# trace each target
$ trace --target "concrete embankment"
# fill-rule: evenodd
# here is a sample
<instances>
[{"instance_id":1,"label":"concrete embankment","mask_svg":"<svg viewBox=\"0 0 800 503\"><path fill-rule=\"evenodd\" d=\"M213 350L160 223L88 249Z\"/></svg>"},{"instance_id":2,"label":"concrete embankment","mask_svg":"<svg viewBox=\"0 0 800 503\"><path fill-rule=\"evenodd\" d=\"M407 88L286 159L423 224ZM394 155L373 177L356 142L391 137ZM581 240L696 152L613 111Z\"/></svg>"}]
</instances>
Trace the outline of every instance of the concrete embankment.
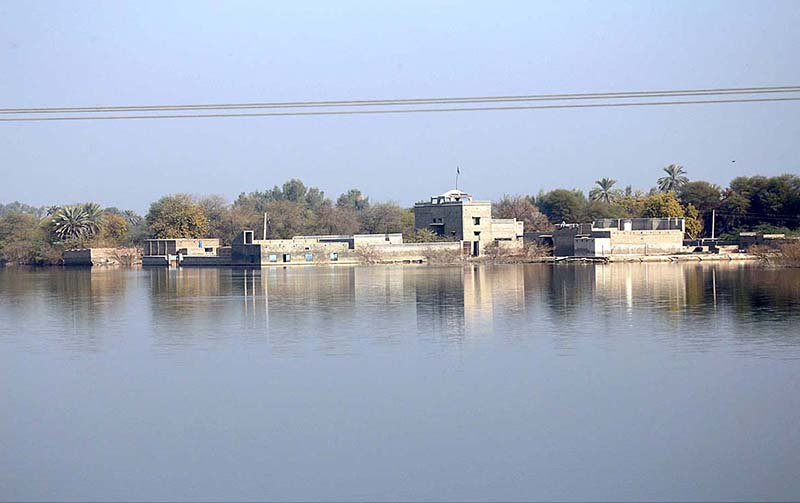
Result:
<instances>
[{"instance_id":1,"label":"concrete embankment","mask_svg":"<svg viewBox=\"0 0 800 503\"><path fill-rule=\"evenodd\" d=\"M757 256L745 253L723 254L701 254L696 254L653 255L641 255L629 256L617 255L608 257L608 262L704 262L727 261L736 261L759 260Z\"/></svg>"}]
</instances>

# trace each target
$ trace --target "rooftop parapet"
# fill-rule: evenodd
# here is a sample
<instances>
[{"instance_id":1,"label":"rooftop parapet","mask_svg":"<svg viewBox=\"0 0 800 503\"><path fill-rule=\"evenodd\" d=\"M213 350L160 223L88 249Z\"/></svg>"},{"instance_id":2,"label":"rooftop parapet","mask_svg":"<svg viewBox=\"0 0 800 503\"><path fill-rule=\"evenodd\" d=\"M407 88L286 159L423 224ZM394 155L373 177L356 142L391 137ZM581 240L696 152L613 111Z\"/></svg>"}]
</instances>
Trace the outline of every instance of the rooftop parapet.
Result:
<instances>
[{"instance_id":1,"label":"rooftop parapet","mask_svg":"<svg viewBox=\"0 0 800 503\"><path fill-rule=\"evenodd\" d=\"M614 229L624 231L678 230L685 231L685 219L681 217L671 217L667 218L610 218L593 220L592 229Z\"/></svg>"}]
</instances>

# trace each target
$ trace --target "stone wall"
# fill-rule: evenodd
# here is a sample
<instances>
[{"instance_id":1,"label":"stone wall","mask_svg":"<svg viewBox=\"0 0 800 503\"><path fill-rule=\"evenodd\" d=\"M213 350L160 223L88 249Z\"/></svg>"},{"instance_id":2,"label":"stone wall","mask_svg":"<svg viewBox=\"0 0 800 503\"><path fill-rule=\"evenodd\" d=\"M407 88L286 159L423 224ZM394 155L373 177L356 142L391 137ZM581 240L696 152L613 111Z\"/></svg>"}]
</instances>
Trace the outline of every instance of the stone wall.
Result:
<instances>
[{"instance_id":1,"label":"stone wall","mask_svg":"<svg viewBox=\"0 0 800 503\"><path fill-rule=\"evenodd\" d=\"M574 256L585 257L605 256L611 254L611 239L606 237L576 237L574 240Z\"/></svg>"},{"instance_id":2,"label":"stone wall","mask_svg":"<svg viewBox=\"0 0 800 503\"><path fill-rule=\"evenodd\" d=\"M611 254L645 255L652 254L669 254L682 252L684 231L678 230L646 231L626 231L610 230L611 248Z\"/></svg>"},{"instance_id":3,"label":"stone wall","mask_svg":"<svg viewBox=\"0 0 800 503\"><path fill-rule=\"evenodd\" d=\"M375 254L375 258L379 261L424 261L433 253L451 253L455 256L461 256L462 244L459 240L454 242L409 243L394 245L380 245L372 246L371 249Z\"/></svg>"},{"instance_id":4,"label":"stone wall","mask_svg":"<svg viewBox=\"0 0 800 503\"><path fill-rule=\"evenodd\" d=\"M87 248L83 249L67 250L63 252L63 257L64 265L71 266L113 265L131 265L140 263L140 251L134 248ZM126 258L129 257L132 259L132 263L128 264Z\"/></svg>"},{"instance_id":5,"label":"stone wall","mask_svg":"<svg viewBox=\"0 0 800 503\"><path fill-rule=\"evenodd\" d=\"M388 234L367 234L355 235L353 236L354 246L357 247L361 245L376 245L380 246L389 244L394 245L403 244L403 238L401 233L390 233Z\"/></svg>"}]
</instances>

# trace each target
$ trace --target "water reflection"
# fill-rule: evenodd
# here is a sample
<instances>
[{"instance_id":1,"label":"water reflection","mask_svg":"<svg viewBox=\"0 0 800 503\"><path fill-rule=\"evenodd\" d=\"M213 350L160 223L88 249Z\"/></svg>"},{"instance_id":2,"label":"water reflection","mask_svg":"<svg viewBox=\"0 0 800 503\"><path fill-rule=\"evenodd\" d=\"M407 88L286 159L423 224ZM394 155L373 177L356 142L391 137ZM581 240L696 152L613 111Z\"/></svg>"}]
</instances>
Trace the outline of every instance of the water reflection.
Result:
<instances>
[{"instance_id":1,"label":"water reflection","mask_svg":"<svg viewBox=\"0 0 800 503\"><path fill-rule=\"evenodd\" d=\"M797 499L798 417L800 270L771 270L735 264L614 264L606 266L328 267L248 269L0 269L0 494L10 500L51 500L78 493L94 500L120 500L134 487L144 500L170 500L225 496L229 499L373 499L388 492L404 499L466 499L575 499L590 494L603 499L660 500Z\"/></svg>"},{"instance_id":2,"label":"water reflection","mask_svg":"<svg viewBox=\"0 0 800 503\"><path fill-rule=\"evenodd\" d=\"M27 334L38 334L84 350L102 350L105 336L127 335L131 328L151 336L157 346L177 347L231 339L256 344L268 343L275 351L298 355L310 350L331 353L357 352L363 344L400 345L415 339L444 345L496 337L516 340L544 336L560 337L565 348L571 347L574 337L613 336L636 323L646 330L707 342L709 337L770 338L796 345L790 326L800 315L800 270L770 270L749 265L723 264L616 264L601 266L552 266L546 265L443 267L326 267L251 269L205 268L125 270L119 269L5 269L0 272L0 336L5 340L25 340L14 325L24 323ZM755 323L766 329L753 331Z\"/></svg>"}]
</instances>

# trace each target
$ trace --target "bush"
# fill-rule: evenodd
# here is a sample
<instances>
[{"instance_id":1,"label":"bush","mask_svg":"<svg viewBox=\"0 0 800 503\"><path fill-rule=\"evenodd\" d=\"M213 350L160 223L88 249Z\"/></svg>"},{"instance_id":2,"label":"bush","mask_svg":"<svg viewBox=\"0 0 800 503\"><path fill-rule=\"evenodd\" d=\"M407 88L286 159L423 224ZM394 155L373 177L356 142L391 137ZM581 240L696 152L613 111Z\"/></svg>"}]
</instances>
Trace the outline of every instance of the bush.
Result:
<instances>
[{"instance_id":1,"label":"bush","mask_svg":"<svg viewBox=\"0 0 800 503\"><path fill-rule=\"evenodd\" d=\"M790 243L786 243L779 246L777 262L782 265L790 267L800 267L800 240Z\"/></svg>"}]
</instances>

